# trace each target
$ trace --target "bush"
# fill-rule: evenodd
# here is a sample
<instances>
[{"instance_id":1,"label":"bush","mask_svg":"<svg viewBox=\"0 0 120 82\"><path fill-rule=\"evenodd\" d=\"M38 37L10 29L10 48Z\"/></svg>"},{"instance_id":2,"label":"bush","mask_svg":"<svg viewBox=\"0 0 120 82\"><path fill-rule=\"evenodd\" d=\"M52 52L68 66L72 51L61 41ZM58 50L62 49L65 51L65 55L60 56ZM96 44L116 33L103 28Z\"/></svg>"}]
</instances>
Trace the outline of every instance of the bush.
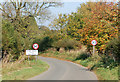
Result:
<instances>
[{"instance_id":1,"label":"bush","mask_svg":"<svg viewBox=\"0 0 120 82\"><path fill-rule=\"evenodd\" d=\"M63 42L63 48L64 46L65 50L69 50L74 49L74 48L76 45L76 41L71 39L64 39Z\"/></svg>"},{"instance_id":2,"label":"bush","mask_svg":"<svg viewBox=\"0 0 120 82\"><path fill-rule=\"evenodd\" d=\"M25 43L24 45L24 39L21 35L21 34L14 30L14 28L10 22L3 20L2 29L2 57L6 57L6 55L12 54L13 58L14 59L18 59L20 55L21 52L23 52L24 48Z\"/></svg>"},{"instance_id":3,"label":"bush","mask_svg":"<svg viewBox=\"0 0 120 82\"><path fill-rule=\"evenodd\" d=\"M40 51L44 51L47 50L47 49L52 47L53 40L52 39L48 37L44 37L43 39L36 39L32 42L34 43L32 44L37 43L39 46L38 50Z\"/></svg>"},{"instance_id":4,"label":"bush","mask_svg":"<svg viewBox=\"0 0 120 82\"><path fill-rule=\"evenodd\" d=\"M114 38L116 39L111 40L108 44L105 50L105 55L108 56L109 56L115 60L113 61L119 61L119 63L120 63L119 59L120 61L120 50L119 52L120 46L120 42L118 38Z\"/></svg>"},{"instance_id":5,"label":"bush","mask_svg":"<svg viewBox=\"0 0 120 82\"><path fill-rule=\"evenodd\" d=\"M114 59L113 59L109 56L104 56L106 55L102 56L100 63L101 62L102 63L102 67L106 67L105 68L109 67L110 69L115 67L118 66L118 62L115 62Z\"/></svg>"},{"instance_id":6,"label":"bush","mask_svg":"<svg viewBox=\"0 0 120 82\"><path fill-rule=\"evenodd\" d=\"M57 40L59 41L54 41L52 45L55 49L56 47L56 49L58 52L63 45L62 42L62 40Z\"/></svg>"},{"instance_id":7,"label":"bush","mask_svg":"<svg viewBox=\"0 0 120 82\"><path fill-rule=\"evenodd\" d=\"M81 54L77 56L75 60L80 60L80 59L84 60L90 57L90 55L88 55L88 54L84 52L84 53Z\"/></svg>"},{"instance_id":8,"label":"bush","mask_svg":"<svg viewBox=\"0 0 120 82\"><path fill-rule=\"evenodd\" d=\"M64 39L62 40L54 41L53 45L54 49L55 47L58 52L61 47L65 49L66 50L70 50L75 48L75 46L78 46L78 42L74 40L70 39Z\"/></svg>"}]
</instances>

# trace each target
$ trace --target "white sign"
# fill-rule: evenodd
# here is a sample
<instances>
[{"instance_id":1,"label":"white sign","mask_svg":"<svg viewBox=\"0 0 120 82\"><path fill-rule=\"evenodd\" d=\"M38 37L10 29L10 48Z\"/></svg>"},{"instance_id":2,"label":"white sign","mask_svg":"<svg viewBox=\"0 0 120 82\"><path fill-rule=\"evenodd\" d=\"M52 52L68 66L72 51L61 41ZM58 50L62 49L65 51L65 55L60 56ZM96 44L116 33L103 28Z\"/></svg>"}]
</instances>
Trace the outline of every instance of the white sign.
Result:
<instances>
[{"instance_id":1,"label":"white sign","mask_svg":"<svg viewBox=\"0 0 120 82\"><path fill-rule=\"evenodd\" d=\"M97 41L96 40L92 40L91 43L94 47L97 43Z\"/></svg>"},{"instance_id":2,"label":"white sign","mask_svg":"<svg viewBox=\"0 0 120 82\"><path fill-rule=\"evenodd\" d=\"M33 44L33 49L37 50L39 47L40 46L36 43Z\"/></svg>"},{"instance_id":3,"label":"white sign","mask_svg":"<svg viewBox=\"0 0 120 82\"><path fill-rule=\"evenodd\" d=\"M38 50L26 50L26 55L38 55Z\"/></svg>"}]
</instances>

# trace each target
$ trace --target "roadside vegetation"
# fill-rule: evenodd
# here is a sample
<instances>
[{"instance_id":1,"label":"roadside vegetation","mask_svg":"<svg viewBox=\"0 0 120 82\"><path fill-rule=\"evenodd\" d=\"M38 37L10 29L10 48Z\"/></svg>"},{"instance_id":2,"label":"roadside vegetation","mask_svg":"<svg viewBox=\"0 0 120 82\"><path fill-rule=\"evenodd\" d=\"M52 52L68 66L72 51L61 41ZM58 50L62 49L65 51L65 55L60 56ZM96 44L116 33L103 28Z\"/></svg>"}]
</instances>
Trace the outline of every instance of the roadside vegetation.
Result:
<instances>
[{"instance_id":1,"label":"roadside vegetation","mask_svg":"<svg viewBox=\"0 0 120 82\"><path fill-rule=\"evenodd\" d=\"M48 70L49 67L47 63L40 61L42 60L37 60L37 61L34 59L29 60L31 61L27 61L27 58L26 60L20 63L19 62L19 61L14 62L16 63L10 63L3 65L3 68L1 68L5 70L2 70L2 80L25 80L33 77L40 74L45 71Z\"/></svg>"},{"instance_id":2,"label":"roadside vegetation","mask_svg":"<svg viewBox=\"0 0 120 82\"><path fill-rule=\"evenodd\" d=\"M57 59L70 61L81 65L88 68L89 70L94 72L97 76L99 80L118 80L119 78L119 65L118 61L114 61L114 59L112 57L108 56L100 57L102 56L99 56L96 52L95 56L91 56L88 54L85 46L82 46L82 48L78 50L75 50L65 51L64 48L60 49L60 51L59 52L52 49L50 49L44 52L45 53L40 53L41 56L48 57L57 58Z\"/></svg>"},{"instance_id":3,"label":"roadside vegetation","mask_svg":"<svg viewBox=\"0 0 120 82\"><path fill-rule=\"evenodd\" d=\"M0 81L2 81L2 66L0 66Z\"/></svg>"},{"instance_id":4,"label":"roadside vegetation","mask_svg":"<svg viewBox=\"0 0 120 82\"><path fill-rule=\"evenodd\" d=\"M50 25L51 29L52 28L57 30L52 30L52 34L47 35L54 41L50 42L50 44L51 44L48 49L44 50L40 55L46 56L49 57L53 57L70 61L75 62L89 68L91 70L95 72L100 80L118 80L119 76L118 70L119 68L120 53L119 50L120 45L119 38L118 39L119 34L118 30L119 24L118 18L119 16L118 11L118 7L117 3L106 3L99 2L95 3L91 2L87 2L86 4L83 3L77 10L77 12L68 14L69 15L64 14L60 14L59 17L54 20ZM93 39L97 40L96 51L95 55L92 54L93 48L94 47L90 44ZM83 46L85 46L85 49L83 49ZM51 50L50 48L51 46Z\"/></svg>"},{"instance_id":5,"label":"roadside vegetation","mask_svg":"<svg viewBox=\"0 0 120 82\"><path fill-rule=\"evenodd\" d=\"M2 45L0 45L0 50L2 50L2 74L3 80L24 80L28 78L32 77L39 74L48 69L48 65L45 63L39 60L37 62L35 61L34 57L31 56L30 59L34 59L34 60L30 60L30 65L29 62L26 58L27 58L26 54L26 50L28 50L32 49L33 41L38 38L38 39L43 37L44 36L44 32L41 30L37 24L38 23L40 24L42 23L50 17L50 14L48 8L52 7L56 7L62 5L61 3L53 2L54 3L46 2L48 3L42 2L33 2L15 1L11 0L10 2L4 2L0 3L0 10L2 14L2 19L0 19L1 22L2 20L2 26L1 24L2 30L2 39L0 42L1 43L2 41ZM36 21L37 19L37 22Z\"/></svg>"},{"instance_id":6,"label":"roadside vegetation","mask_svg":"<svg viewBox=\"0 0 120 82\"><path fill-rule=\"evenodd\" d=\"M25 55L25 51L28 49L32 49L32 43L36 43L40 44L38 49L40 53L40 55L50 57L55 57L61 59L68 60L82 65L86 67L90 70L95 72L100 80L118 80L120 73L118 72L120 60L120 56L119 47L120 47L119 32L120 21L118 20L119 16L119 14L118 3L108 2L90 2L82 3L78 8L76 12L74 12L67 14L59 14L59 17L54 19L48 27L42 25L38 27L37 23L42 24L43 21L48 20L51 16L50 17L50 12L48 10L49 7L55 7L63 5L61 4L63 3L52 2L54 3L45 2L47 3L42 2L38 3L37 1L36 3L22 2L17 3L12 1L9 3L5 2L1 4L0 5L0 11L1 9L3 14L2 25L2 48L1 46L2 52L3 64L8 66L9 67L4 66L5 68L6 69L2 70L4 79L25 79L29 77L27 77L23 78L24 74L22 73L25 71L27 72L26 74L28 75L28 71L25 70L27 69L33 71L33 74L39 74L34 70L35 68L38 72L39 71L36 65L38 65L42 66L42 62L39 60L36 64L34 60L33 60L29 61L31 62L31 66L29 66L28 62L26 59ZM90 42L94 39L97 41L97 45L95 46L96 50L95 54L93 56L92 52L93 47ZM39 72L45 71L45 69L49 67L45 63L45 65L46 66L40 69L44 69ZM13 76L9 77L10 71L12 72ZM13 68L15 64L16 66L15 70L11 67L13 66ZM34 57L29 57L32 59L34 59ZM35 21L38 20L37 22ZM26 69L23 68L25 67ZM16 71L19 70L21 71ZM17 77L19 76L20 78Z\"/></svg>"}]
</instances>

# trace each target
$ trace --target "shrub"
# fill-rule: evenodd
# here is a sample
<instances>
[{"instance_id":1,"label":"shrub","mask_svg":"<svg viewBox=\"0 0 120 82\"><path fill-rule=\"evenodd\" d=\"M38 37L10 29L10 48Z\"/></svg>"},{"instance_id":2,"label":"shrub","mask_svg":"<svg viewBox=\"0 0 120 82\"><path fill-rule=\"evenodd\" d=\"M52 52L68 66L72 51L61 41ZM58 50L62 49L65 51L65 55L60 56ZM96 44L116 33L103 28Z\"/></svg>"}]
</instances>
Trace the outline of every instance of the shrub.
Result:
<instances>
[{"instance_id":1,"label":"shrub","mask_svg":"<svg viewBox=\"0 0 120 82\"><path fill-rule=\"evenodd\" d=\"M70 39L61 39L63 40L54 41L53 45L54 49L55 47L58 52L61 47L65 49L65 50L69 50L74 49L77 45L78 47L78 42L74 40Z\"/></svg>"},{"instance_id":2,"label":"shrub","mask_svg":"<svg viewBox=\"0 0 120 82\"><path fill-rule=\"evenodd\" d=\"M74 49L75 43L76 41L69 39L65 39L64 41L63 39L63 43L65 50L67 50Z\"/></svg>"},{"instance_id":3,"label":"shrub","mask_svg":"<svg viewBox=\"0 0 120 82\"><path fill-rule=\"evenodd\" d=\"M78 42L76 40L70 39L63 39L62 42L62 46L65 50L69 50L74 49L77 45L78 47Z\"/></svg>"},{"instance_id":4,"label":"shrub","mask_svg":"<svg viewBox=\"0 0 120 82\"><path fill-rule=\"evenodd\" d=\"M62 42L62 40L57 40L59 41L54 41L52 45L55 49L56 47L56 49L58 52L63 45Z\"/></svg>"},{"instance_id":5,"label":"shrub","mask_svg":"<svg viewBox=\"0 0 120 82\"><path fill-rule=\"evenodd\" d=\"M109 66L110 69L115 67L118 66L118 63L114 61L114 59L109 56L104 56L106 55L102 56L100 63L101 62L102 63L102 67L103 67L107 68Z\"/></svg>"},{"instance_id":6,"label":"shrub","mask_svg":"<svg viewBox=\"0 0 120 82\"><path fill-rule=\"evenodd\" d=\"M53 46L52 45L53 40L49 37L47 37L49 36L45 37L42 39L36 39L32 42L34 43L32 44L37 43L39 46L38 50L40 51L44 51Z\"/></svg>"},{"instance_id":7,"label":"shrub","mask_svg":"<svg viewBox=\"0 0 120 82\"><path fill-rule=\"evenodd\" d=\"M85 52L81 53L81 54L77 56L75 60L80 60L80 59L84 60L90 57L91 56L86 53Z\"/></svg>"},{"instance_id":8,"label":"shrub","mask_svg":"<svg viewBox=\"0 0 120 82\"><path fill-rule=\"evenodd\" d=\"M21 51L22 53L24 48L25 42L24 44L24 39L21 35L21 34L16 31L15 30L11 23L7 21L3 20L2 29L2 57L6 57L6 55L12 54L13 58L12 56L13 59L18 59L20 55Z\"/></svg>"},{"instance_id":9,"label":"shrub","mask_svg":"<svg viewBox=\"0 0 120 82\"><path fill-rule=\"evenodd\" d=\"M112 39L108 44L105 50L105 55L108 56L109 56L115 60L113 61L117 61L120 60L120 50L119 52L120 46L120 42L118 38L114 38L116 39ZM119 62L120 64L120 61Z\"/></svg>"}]
</instances>

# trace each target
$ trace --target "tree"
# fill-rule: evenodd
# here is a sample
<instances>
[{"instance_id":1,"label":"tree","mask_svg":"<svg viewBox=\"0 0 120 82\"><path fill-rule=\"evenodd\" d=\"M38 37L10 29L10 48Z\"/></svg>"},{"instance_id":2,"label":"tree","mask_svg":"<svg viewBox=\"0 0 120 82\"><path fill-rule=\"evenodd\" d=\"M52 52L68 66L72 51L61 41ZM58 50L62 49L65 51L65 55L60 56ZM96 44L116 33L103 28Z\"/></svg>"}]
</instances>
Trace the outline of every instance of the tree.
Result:
<instances>
[{"instance_id":1,"label":"tree","mask_svg":"<svg viewBox=\"0 0 120 82\"><path fill-rule=\"evenodd\" d=\"M84 28L85 26L85 24L83 20L82 21L83 16L82 16L77 13L71 13L73 14L69 15L68 20L68 22L66 26L67 26L67 35L70 36L72 37L70 38L74 38L79 41L81 37L80 34L79 32L78 34L78 30Z\"/></svg>"},{"instance_id":2,"label":"tree","mask_svg":"<svg viewBox=\"0 0 120 82\"><path fill-rule=\"evenodd\" d=\"M20 17L27 16L25 17L31 16L35 17L39 19L46 19L47 18L49 13L47 11L48 8L51 7L56 7L61 5L61 3L53 2L26 2L22 0L21 2L19 1L10 0L10 2L4 2L0 4L1 7L0 10L2 10L3 16L6 18L10 18L12 20L15 18L19 18Z\"/></svg>"},{"instance_id":3,"label":"tree","mask_svg":"<svg viewBox=\"0 0 120 82\"><path fill-rule=\"evenodd\" d=\"M43 37L42 39L36 39L32 42L34 43L38 43L39 47L38 50L41 52L47 50L47 49L52 47L52 43L53 41L49 36L45 36L47 37Z\"/></svg>"},{"instance_id":4,"label":"tree","mask_svg":"<svg viewBox=\"0 0 120 82\"><path fill-rule=\"evenodd\" d=\"M111 39L114 37L117 37L118 35L118 25L117 21L118 23L117 18L118 14L117 5L116 3L111 3L113 2L109 3L98 2L96 3L88 3L79 9L78 8L78 12L84 12L83 9L86 9L86 12L87 13L89 13L89 15L85 14L85 13L83 13L83 16L85 16L82 20L84 21L86 25L85 26L83 29L79 29L78 32L79 33L80 33L82 37L81 37L80 41L84 44L87 45L89 50L90 50L90 47L92 47L90 43L92 39L96 39L98 41L98 45L97 43L96 47L98 51L100 55L101 54L104 52L105 48L105 46L110 40Z\"/></svg>"},{"instance_id":5,"label":"tree","mask_svg":"<svg viewBox=\"0 0 120 82\"><path fill-rule=\"evenodd\" d=\"M67 38L67 30L66 25L68 21L68 16L64 14L65 15L60 14L59 15L58 19L56 18L55 17L54 21L52 21L50 25L49 24L50 28L51 28L57 32L56 36L60 39Z\"/></svg>"},{"instance_id":6,"label":"tree","mask_svg":"<svg viewBox=\"0 0 120 82\"><path fill-rule=\"evenodd\" d=\"M45 20L49 18L50 17L50 13L48 12L48 8L52 7L56 7L61 5L61 3L53 2L28 2L20 1L22 2L18 1L10 0L10 2L4 2L0 4L1 7L0 8L1 12L2 10L3 19L8 19L13 25L15 29L16 30L24 35L22 35L25 39L25 37L29 37L27 36L31 34L30 30L31 31L34 33L36 31L33 31L33 29L35 30L35 28L37 32L38 29L38 28L39 27L35 26L36 28L31 27L30 29L30 25L33 24L31 23L37 20L37 22L39 21L43 21L43 19Z\"/></svg>"},{"instance_id":7,"label":"tree","mask_svg":"<svg viewBox=\"0 0 120 82\"><path fill-rule=\"evenodd\" d=\"M76 13L72 13L66 16L66 19L64 16L60 15L58 19L54 19L58 21L52 25L58 28L61 27L63 27L60 30L60 32L62 36L64 33L68 36L67 37L73 38L81 42L82 44L87 45L87 48L90 53L91 47L92 49L91 41L94 39L96 39L98 43L96 46L97 49L99 54L103 54L106 45L112 38L117 37L118 37L118 33L119 21L117 20L118 16L118 13L117 4L112 2L111 3L103 2L95 2L97 3L89 2L85 3L81 4L81 5L80 9L79 7ZM63 30L65 31L61 32Z\"/></svg>"},{"instance_id":8,"label":"tree","mask_svg":"<svg viewBox=\"0 0 120 82\"><path fill-rule=\"evenodd\" d=\"M2 55L4 56L8 54L10 55L11 53L14 58L15 56L15 59L17 59L22 51L23 51L24 47L25 44L24 41L23 37L21 37L21 34L14 30L14 29L10 22L9 22L5 20L3 21L2 22ZM28 46L25 47L26 49L27 47Z\"/></svg>"},{"instance_id":9,"label":"tree","mask_svg":"<svg viewBox=\"0 0 120 82\"><path fill-rule=\"evenodd\" d=\"M19 0L15 1L14 0L10 0L10 2L6 2L0 3L0 10L2 11L2 15L4 23L2 27L3 29L2 36L3 34L3 38L2 42L3 42L2 48L3 54L4 55L5 50L8 55L9 53L18 57L19 57L18 54L19 56L21 52L25 52L26 49L30 49L31 46L34 40L38 35L39 37L39 29L37 25L36 20L37 18L37 21L43 21L44 18L45 20L49 18L50 16L48 15L50 15L48 11L48 8L53 7L60 6L61 4L62 3L50 2L24 2L23 0L20 2Z\"/></svg>"}]
</instances>

